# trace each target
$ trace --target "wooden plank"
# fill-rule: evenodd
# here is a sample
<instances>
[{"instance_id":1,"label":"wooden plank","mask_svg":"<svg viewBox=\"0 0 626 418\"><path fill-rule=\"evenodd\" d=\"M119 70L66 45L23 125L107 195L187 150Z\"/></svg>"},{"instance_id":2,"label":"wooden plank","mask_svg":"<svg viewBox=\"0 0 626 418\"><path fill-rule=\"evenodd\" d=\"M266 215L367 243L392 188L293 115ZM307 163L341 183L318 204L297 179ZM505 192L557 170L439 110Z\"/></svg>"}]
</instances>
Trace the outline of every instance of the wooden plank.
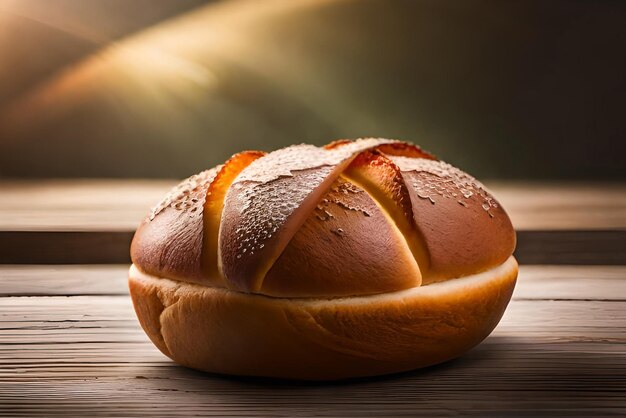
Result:
<instances>
[{"instance_id":1,"label":"wooden plank","mask_svg":"<svg viewBox=\"0 0 626 418\"><path fill-rule=\"evenodd\" d=\"M16 413L55 416L70 413L85 416L103 415L134 416L138 415L285 416L508 416L554 415L563 416L620 416L626 407L621 378L600 355L582 354L581 358L589 359L588 367L598 367L592 372L572 371L568 374L549 363L557 354L528 347L517 355L536 368L520 368L501 375L489 365L507 362L511 358L502 358L499 363L493 349L484 345L456 362L422 371L387 377L326 385L302 384L219 377L195 372L171 365L158 367L150 364L113 366L111 373L104 376L88 374L71 379L18 380L0 385L0 410L9 416ZM477 380L468 380L467 374L477 374ZM603 371L603 380L597 379Z\"/></svg>"},{"instance_id":2,"label":"wooden plank","mask_svg":"<svg viewBox=\"0 0 626 418\"><path fill-rule=\"evenodd\" d=\"M82 263L126 263L130 261L128 251L134 229L148 210L176 181L102 180L51 180L47 181L0 181L0 263L49 264ZM626 264L626 184L559 184L495 182L491 187L507 209L518 231L519 243L516 255L522 263L587 264Z\"/></svg>"},{"instance_id":3,"label":"wooden plank","mask_svg":"<svg viewBox=\"0 0 626 418\"><path fill-rule=\"evenodd\" d=\"M520 231L530 230L537 231L566 230L603 230L622 229L626 228L626 183L544 182L500 181L487 181L486 185L506 209L510 216L516 229Z\"/></svg>"},{"instance_id":4,"label":"wooden plank","mask_svg":"<svg viewBox=\"0 0 626 418\"><path fill-rule=\"evenodd\" d=\"M524 299L531 300L615 300L626 301L626 266L565 266L543 265L522 265L513 297L516 301Z\"/></svg>"},{"instance_id":5,"label":"wooden plank","mask_svg":"<svg viewBox=\"0 0 626 418\"><path fill-rule=\"evenodd\" d=\"M143 334L139 332L131 302L127 296L92 296L52 297L0 297L0 316L1 344L14 344L64 342L136 342L143 339ZM626 301L534 300L517 300L511 303L503 320L498 329L498 334L520 337L543 337L555 341L567 341L572 338L579 342L582 337L588 340L626 342Z\"/></svg>"},{"instance_id":6,"label":"wooden plank","mask_svg":"<svg viewBox=\"0 0 626 418\"><path fill-rule=\"evenodd\" d=\"M68 296L81 295L124 295L128 293L127 280L128 265L47 265L37 266L15 265L0 265L0 296L27 296L50 295ZM626 266L567 266L521 265L519 279L513 297L519 299L546 300L626 300Z\"/></svg>"},{"instance_id":7,"label":"wooden plank","mask_svg":"<svg viewBox=\"0 0 626 418\"><path fill-rule=\"evenodd\" d=\"M80 295L123 295L128 293L127 279L128 265L117 265L42 265L38 266L28 265L0 265L0 296L30 296L61 295L65 296Z\"/></svg>"},{"instance_id":8,"label":"wooden plank","mask_svg":"<svg viewBox=\"0 0 626 418\"><path fill-rule=\"evenodd\" d=\"M177 182L176 180L107 180L91 179L45 180L0 180L0 231L58 231L62 232L77 231L85 231L126 232L133 231L150 210Z\"/></svg>"},{"instance_id":9,"label":"wooden plank","mask_svg":"<svg viewBox=\"0 0 626 418\"><path fill-rule=\"evenodd\" d=\"M0 264L53 264L130 263L129 247L134 233L119 231L70 232L0 231ZM533 264L626 265L626 230L602 231L589 230L583 231L555 231L518 231L518 243L515 255L520 263Z\"/></svg>"},{"instance_id":10,"label":"wooden plank","mask_svg":"<svg viewBox=\"0 0 626 418\"><path fill-rule=\"evenodd\" d=\"M103 231L56 231L52 232L36 231L0 231L0 264L89 264L130 263L130 257L129 253L133 232L113 231L109 232Z\"/></svg>"},{"instance_id":11,"label":"wooden plank","mask_svg":"<svg viewBox=\"0 0 626 418\"><path fill-rule=\"evenodd\" d=\"M0 231L133 231L149 210L176 184L177 180L84 180L0 180ZM626 228L626 183L560 183L500 181L486 181L487 185L507 210L517 230L597 230Z\"/></svg>"},{"instance_id":12,"label":"wooden plank","mask_svg":"<svg viewBox=\"0 0 626 418\"><path fill-rule=\"evenodd\" d=\"M529 264L562 264L585 265L626 265L626 230L581 230L563 231L554 230L550 231L517 231L517 247L514 254L520 263Z\"/></svg>"},{"instance_id":13,"label":"wooden plank","mask_svg":"<svg viewBox=\"0 0 626 418\"><path fill-rule=\"evenodd\" d=\"M398 416L419 414L453 416L458 414L479 416L528 415L602 416L626 414L626 301L513 301L499 326L485 342L458 360L428 369L379 378L329 384L313 384L225 377L196 372L175 365L156 350L138 326L128 296L77 296L73 297L6 297L0 299L0 415L121 415L125 416L165 414L244 415Z\"/></svg>"},{"instance_id":14,"label":"wooden plank","mask_svg":"<svg viewBox=\"0 0 626 418\"><path fill-rule=\"evenodd\" d=\"M361 417L366 416L542 416L589 417L624 416L624 400L614 393L602 390L588 391L573 389L538 391L528 385L528 390L482 390L478 389L463 391L438 387L433 390L427 377L436 378L437 374L403 379L394 384L387 380L358 382L347 385L335 385L332 390L322 390L317 386L266 384L236 380L221 379L217 382L202 378L188 371L180 371L176 380L130 379L84 379L43 386L34 382L11 384L7 390L18 392L14 400L4 400L5 416L238 416L278 416L282 417L307 416ZM539 373L537 379L552 379L551 374ZM96 394L88 388L98 389Z\"/></svg>"}]
</instances>

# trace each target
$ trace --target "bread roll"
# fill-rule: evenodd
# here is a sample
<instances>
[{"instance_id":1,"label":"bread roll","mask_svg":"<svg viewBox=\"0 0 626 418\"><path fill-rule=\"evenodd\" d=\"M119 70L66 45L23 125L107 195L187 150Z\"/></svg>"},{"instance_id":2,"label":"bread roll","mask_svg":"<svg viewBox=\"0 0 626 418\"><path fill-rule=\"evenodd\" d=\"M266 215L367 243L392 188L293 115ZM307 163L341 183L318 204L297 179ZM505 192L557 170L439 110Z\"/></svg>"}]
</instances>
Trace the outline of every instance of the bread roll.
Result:
<instances>
[{"instance_id":1,"label":"bread roll","mask_svg":"<svg viewBox=\"0 0 626 418\"><path fill-rule=\"evenodd\" d=\"M441 161L411 144L392 140L369 138L354 141L340 140L321 148L309 145L296 145L266 154L250 150L236 155L222 165L185 180L164 199L138 228L131 247L132 265L129 276L130 293L141 325L159 350L180 364L205 371L230 374L318 380L351 378L403 371L431 365L457 357L484 339L497 325L511 297L517 275L517 264L512 256L516 235L506 212L481 184L465 173Z\"/></svg>"}]
</instances>

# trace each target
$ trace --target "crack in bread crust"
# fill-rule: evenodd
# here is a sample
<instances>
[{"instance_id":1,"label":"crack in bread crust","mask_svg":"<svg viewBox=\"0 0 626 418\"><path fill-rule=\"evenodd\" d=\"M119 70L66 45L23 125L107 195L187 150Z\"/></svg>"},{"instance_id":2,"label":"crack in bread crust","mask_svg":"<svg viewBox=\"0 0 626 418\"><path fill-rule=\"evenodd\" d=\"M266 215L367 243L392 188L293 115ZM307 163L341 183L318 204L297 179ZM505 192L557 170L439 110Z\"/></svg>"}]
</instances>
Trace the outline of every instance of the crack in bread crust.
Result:
<instances>
[{"instance_id":1,"label":"crack in bread crust","mask_svg":"<svg viewBox=\"0 0 626 418\"><path fill-rule=\"evenodd\" d=\"M366 138L329 150L322 148L301 145L281 149L257 160L245 169L235 181L228 192L225 201L225 210L220 231L220 243L223 272L229 283L239 289L257 293L260 289L265 276L315 207L319 199L332 185L351 161L361 152L386 143L399 142L394 140ZM284 189L276 190L277 184L285 185Z\"/></svg>"},{"instance_id":2,"label":"crack in bread crust","mask_svg":"<svg viewBox=\"0 0 626 418\"><path fill-rule=\"evenodd\" d=\"M420 283L424 280L429 266L429 254L422 235L412 215L412 205L406 183L398 167L377 149L360 153L349 167L342 174L353 183L362 188L382 210L387 216L389 222L393 224L401 235L417 264L420 271ZM378 177L382 176L386 170L386 178L374 178L377 174L372 171L378 171ZM402 150L393 150L397 153Z\"/></svg>"},{"instance_id":3,"label":"crack in bread crust","mask_svg":"<svg viewBox=\"0 0 626 418\"><path fill-rule=\"evenodd\" d=\"M219 256L219 232L225 196L236 177L240 173L255 160L262 157L266 153L259 151L244 151L232 156L222 167L208 186L207 195L204 206L203 217L202 264L203 271L206 271L208 276L221 285L226 285L221 269L221 264Z\"/></svg>"}]
</instances>

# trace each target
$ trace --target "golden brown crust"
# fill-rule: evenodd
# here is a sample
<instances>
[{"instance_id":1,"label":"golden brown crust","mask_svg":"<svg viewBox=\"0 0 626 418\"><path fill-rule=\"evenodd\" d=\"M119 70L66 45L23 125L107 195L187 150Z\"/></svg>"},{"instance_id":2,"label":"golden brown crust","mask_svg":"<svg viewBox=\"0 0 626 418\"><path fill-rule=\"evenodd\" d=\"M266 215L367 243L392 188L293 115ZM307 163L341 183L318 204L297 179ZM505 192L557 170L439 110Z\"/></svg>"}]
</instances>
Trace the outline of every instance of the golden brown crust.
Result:
<instances>
[{"instance_id":1,"label":"golden brown crust","mask_svg":"<svg viewBox=\"0 0 626 418\"><path fill-rule=\"evenodd\" d=\"M472 177L445 162L421 159L409 159L402 157L389 157L399 165L411 199L414 220L429 255L428 270L423 272L426 282L444 280L486 270L502 263L513 253L516 241L515 232L508 216L502 207L484 187Z\"/></svg>"},{"instance_id":2,"label":"golden brown crust","mask_svg":"<svg viewBox=\"0 0 626 418\"><path fill-rule=\"evenodd\" d=\"M204 236L202 250L202 268L211 280L209 284L222 286L226 286L225 281L220 271L218 256L218 240L225 196L232 183L239 173L255 160L266 154L264 152L254 151L245 151L234 155L224 164L208 187L206 200L203 213Z\"/></svg>"},{"instance_id":3,"label":"golden brown crust","mask_svg":"<svg viewBox=\"0 0 626 418\"><path fill-rule=\"evenodd\" d=\"M144 329L159 349L179 363L193 368L219 373L301 379L323 380L375 375L409 370L442 362L460 355L477 344L489 334L498 322L512 294L517 274L517 262L511 257L502 265L481 274L402 291L371 296L334 299L295 299L273 298L173 281L143 274L132 266L130 273L130 288L136 312Z\"/></svg>"},{"instance_id":4,"label":"golden brown crust","mask_svg":"<svg viewBox=\"0 0 626 418\"><path fill-rule=\"evenodd\" d=\"M138 229L131 247L132 260L141 270L151 274L191 282L277 296L335 296L394 291L419 284L420 280L426 284L487 270L504 262L515 249L515 234L508 217L495 199L472 177L426 153L414 145L391 140L371 138L352 142L341 140L322 148L306 145L293 146L265 155L253 151L238 154L222 166L206 171L183 182ZM347 194L330 222L317 222L315 210L340 176L365 190L367 195ZM349 206L367 206L376 217L354 217ZM405 257L407 245L418 265Z\"/></svg>"},{"instance_id":5,"label":"golden brown crust","mask_svg":"<svg viewBox=\"0 0 626 418\"><path fill-rule=\"evenodd\" d=\"M398 167L385 155L378 150L363 152L357 156L343 173L349 179L365 189L377 202L386 213L403 235L410 250L419 267L422 278L422 283L428 283L430 259L426 245L420 231L416 226L410 197L407 185ZM417 148L411 147L401 148L396 144L384 145L384 149L397 153L404 153L410 155L422 152Z\"/></svg>"},{"instance_id":6,"label":"golden brown crust","mask_svg":"<svg viewBox=\"0 0 626 418\"><path fill-rule=\"evenodd\" d=\"M330 149L301 144L277 150L255 161L243 170L226 194L219 239L219 256L224 276L231 287L248 292L258 292L266 274L320 200L351 160L362 151L398 141L376 138L366 138Z\"/></svg>"},{"instance_id":7,"label":"golden brown crust","mask_svg":"<svg viewBox=\"0 0 626 418\"><path fill-rule=\"evenodd\" d=\"M322 148L302 144L271 153L246 152L236 155L225 164L192 177L173 190L137 230L131 248L130 291L139 320L157 348L180 364L211 372L304 379L336 379L396 372L431 365L456 357L480 342L497 324L511 296L517 274L517 264L511 255L515 246L515 234L507 214L477 180L410 144L381 139L368 139L357 141L338 141Z\"/></svg>"},{"instance_id":8,"label":"golden brown crust","mask_svg":"<svg viewBox=\"0 0 626 418\"><path fill-rule=\"evenodd\" d=\"M338 179L309 216L269 271L262 283L261 293L274 296L304 297L356 295L382 293L417 286L421 283L420 271L405 241L404 237L373 200L365 191L344 179Z\"/></svg>"},{"instance_id":9,"label":"golden brown crust","mask_svg":"<svg viewBox=\"0 0 626 418\"><path fill-rule=\"evenodd\" d=\"M207 271L202 268L203 222L203 215L207 189L217 174L221 165L191 177L182 182L169 193L164 200L155 207L144 222L140 225L135 234L131 246L131 260L144 272L186 281L202 283L208 280Z\"/></svg>"}]
</instances>

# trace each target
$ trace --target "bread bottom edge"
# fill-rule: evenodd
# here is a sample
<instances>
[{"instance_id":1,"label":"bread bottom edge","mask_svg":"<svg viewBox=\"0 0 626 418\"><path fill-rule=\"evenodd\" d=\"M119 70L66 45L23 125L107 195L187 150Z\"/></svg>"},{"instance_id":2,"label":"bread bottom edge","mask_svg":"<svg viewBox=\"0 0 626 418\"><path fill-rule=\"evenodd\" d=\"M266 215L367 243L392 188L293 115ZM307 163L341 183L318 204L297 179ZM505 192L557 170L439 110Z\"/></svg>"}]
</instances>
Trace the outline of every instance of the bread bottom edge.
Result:
<instances>
[{"instance_id":1,"label":"bread bottom edge","mask_svg":"<svg viewBox=\"0 0 626 418\"><path fill-rule=\"evenodd\" d=\"M147 335L162 352L178 363L196 369L223 374L271 377L307 380L332 380L385 374L410 370L443 362L459 356L487 337L499 322L510 299L515 285L518 269L515 259L511 256L505 263L486 272L421 287L383 294L332 299L299 299L275 298L180 282L148 275L131 266L129 277L130 292L138 318Z\"/></svg>"}]
</instances>

